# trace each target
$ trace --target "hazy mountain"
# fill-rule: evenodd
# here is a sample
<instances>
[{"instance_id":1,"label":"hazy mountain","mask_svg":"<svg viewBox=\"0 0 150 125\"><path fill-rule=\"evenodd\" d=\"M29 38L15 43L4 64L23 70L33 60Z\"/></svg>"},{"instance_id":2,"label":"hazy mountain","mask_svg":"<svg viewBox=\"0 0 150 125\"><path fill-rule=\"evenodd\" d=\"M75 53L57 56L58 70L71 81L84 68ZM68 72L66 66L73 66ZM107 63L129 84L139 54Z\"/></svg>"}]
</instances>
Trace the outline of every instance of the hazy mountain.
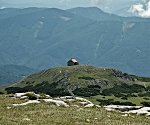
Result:
<instances>
[{"instance_id":1,"label":"hazy mountain","mask_svg":"<svg viewBox=\"0 0 150 125\"><path fill-rule=\"evenodd\" d=\"M117 15L110 13L103 12L102 10L96 7L78 7L70 9L66 10L74 14L88 18L93 20L100 21L135 21L133 22L145 21L145 19L143 18L137 17L137 15L133 15L132 13L128 13L127 8L124 8L114 12L115 13L117 13ZM120 16L124 16L122 15L126 15L126 18L125 16L123 17Z\"/></svg>"},{"instance_id":2,"label":"hazy mountain","mask_svg":"<svg viewBox=\"0 0 150 125\"><path fill-rule=\"evenodd\" d=\"M123 18L118 16L107 14L96 8L75 8L71 10L62 10L54 8L49 9L47 8L27 8L25 9L18 9L8 12L7 8L1 11L0 12L1 16L0 21L0 65L8 64L23 65L33 68L38 69L42 69L55 66L65 65L69 58L76 57L78 61L82 64L91 64L99 66L114 67L130 73L136 74L144 76L150 76L150 69L149 65L150 59L149 52L150 54L150 48L149 50L150 43L149 41L150 37L149 33L150 19L134 18ZM76 11L85 10L90 13L86 16L80 12L80 15L73 12L73 10L75 9ZM96 15L99 19L101 15L103 15L100 20L96 19Z\"/></svg>"},{"instance_id":3,"label":"hazy mountain","mask_svg":"<svg viewBox=\"0 0 150 125\"><path fill-rule=\"evenodd\" d=\"M32 73L35 71L37 70L35 70L24 66L10 65L3 65L5 66L0 66L0 84L6 83L10 83L15 82L18 80L19 80Z\"/></svg>"},{"instance_id":4,"label":"hazy mountain","mask_svg":"<svg viewBox=\"0 0 150 125\"><path fill-rule=\"evenodd\" d=\"M110 20L113 21L114 20L119 21L123 18L116 15L103 12L102 10L96 7L78 7L76 8L68 9L68 11L77 15L85 17L99 21L103 21L108 20L106 21Z\"/></svg>"}]
</instances>

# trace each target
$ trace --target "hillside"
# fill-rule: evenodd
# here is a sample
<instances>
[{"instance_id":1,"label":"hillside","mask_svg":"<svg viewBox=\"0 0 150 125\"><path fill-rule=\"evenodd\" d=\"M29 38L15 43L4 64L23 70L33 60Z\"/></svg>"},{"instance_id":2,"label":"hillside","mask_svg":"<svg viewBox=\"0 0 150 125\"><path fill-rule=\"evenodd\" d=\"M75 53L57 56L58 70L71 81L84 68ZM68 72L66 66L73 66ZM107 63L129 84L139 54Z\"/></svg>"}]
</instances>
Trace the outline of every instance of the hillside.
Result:
<instances>
[{"instance_id":1,"label":"hillside","mask_svg":"<svg viewBox=\"0 0 150 125\"><path fill-rule=\"evenodd\" d=\"M144 78L131 75L122 72L114 69L101 68L97 68L92 66L74 66L72 67L62 67L54 68L37 73L30 76L26 78L18 83L12 85L5 89L8 93L25 92L29 91L33 91L37 93L45 93L55 97L56 96L66 96L70 95L75 96L83 96L88 98L93 99L93 101L97 103L102 100L106 104L105 100L111 101L110 104L113 101L117 103L118 100L122 102L127 102L127 104L132 104L132 102L139 105L142 101L144 101L143 97L147 97L149 99L150 82L150 78ZM109 100L109 99L113 99L114 100ZM105 99L103 98L101 97L105 97Z\"/></svg>"},{"instance_id":2,"label":"hillside","mask_svg":"<svg viewBox=\"0 0 150 125\"><path fill-rule=\"evenodd\" d=\"M21 65L26 66L35 69L46 69L50 67L53 67L65 65L69 58L74 57L78 59L81 64L91 64L96 66L116 68L129 73L142 76L150 76L150 67L149 69L150 55L149 57L150 50L149 48L150 44L149 40L150 38L150 34L149 36L150 28L149 30L150 23L149 19L135 18L124 18L106 13L96 8L75 8L71 10L62 10L54 8L35 8L15 9L8 8L0 10L0 65L10 65L8 64ZM84 16L85 11L90 13ZM74 10L79 13L73 13Z\"/></svg>"},{"instance_id":3,"label":"hillside","mask_svg":"<svg viewBox=\"0 0 150 125\"><path fill-rule=\"evenodd\" d=\"M128 125L126 124L135 125L145 125L150 124L150 120L149 117L144 116L136 115L125 116L124 114L116 112L109 112L107 111L103 108L91 108L77 107L73 106L68 108L60 107L58 107L51 103L43 103L45 102L38 104L30 104L25 106L15 107L9 107L16 103L20 104L25 100L14 99L7 96L9 95L0 95L0 100L4 100L0 102L0 114L1 112L0 119L0 124L3 125L7 124L16 125L16 124L23 125L29 124L36 125L50 125L48 124L59 125L61 124L66 125L104 125L108 124L115 125Z\"/></svg>"},{"instance_id":4,"label":"hillside","mask_svg":"<svg viewBox=\"0 0 150 125\"><path fill-rule=\"evenodd\" d=\"M35 70L24 66L10 65L2 65L4 66L0 66L0 85L6 83L12 83L24 78L26 76L30 74L31 74L37 70Z\"/></svg>"}]
</instances>

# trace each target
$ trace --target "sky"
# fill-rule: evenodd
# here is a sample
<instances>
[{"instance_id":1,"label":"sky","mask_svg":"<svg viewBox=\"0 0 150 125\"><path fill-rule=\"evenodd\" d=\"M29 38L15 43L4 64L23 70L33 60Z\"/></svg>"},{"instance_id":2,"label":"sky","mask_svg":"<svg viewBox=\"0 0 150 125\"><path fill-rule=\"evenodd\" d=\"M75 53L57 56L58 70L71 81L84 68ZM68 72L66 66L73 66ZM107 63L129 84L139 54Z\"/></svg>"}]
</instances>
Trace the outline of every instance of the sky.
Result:
<instances>
[{"instance_id":1,"label":"sky","mask_svg":"<svg viewBox=\"0 0 150 125\"><path fill-rule=\"evenodd\" d=\"M150 17L150 0L0 0L0 8L9 7L17 7L21 8L30 7L46 7L53 8L53 7L62 9L66 9L76 7L83 7L96 6L107 12L113 13L121 10L126 9L126 11L130 12L131 13L135 13L142 17Z\"/></svg>"}]
</instances>

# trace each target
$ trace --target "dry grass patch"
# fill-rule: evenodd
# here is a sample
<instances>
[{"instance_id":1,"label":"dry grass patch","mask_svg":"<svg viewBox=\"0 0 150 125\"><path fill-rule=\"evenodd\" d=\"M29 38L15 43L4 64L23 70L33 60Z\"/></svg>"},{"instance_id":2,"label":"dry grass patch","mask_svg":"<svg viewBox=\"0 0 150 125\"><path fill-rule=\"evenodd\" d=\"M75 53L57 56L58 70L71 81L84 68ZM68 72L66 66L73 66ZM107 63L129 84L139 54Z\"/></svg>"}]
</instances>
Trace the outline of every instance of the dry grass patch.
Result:
<instances>
[{"instance_id":1,"label":"dry grass patch","mask_svg":"<svg viewBox=\"0 0 150 125\"><path fill-rule=\"evenodd\" d=\"M33 104L25 106L19 107L14 107L9 109L6 107L10 106L15 103L22 103L23 101L16 99L12 99L9 97L5 95L0 95L0 125L149 125L150 123L150 117L140 116L129 116L125 117L121 116L122 114L115 112L108 112L102 108L81 108L73 107L65 108L59 107L49 104L42 103L40 104Z\"/></svg>"}]
</instances>

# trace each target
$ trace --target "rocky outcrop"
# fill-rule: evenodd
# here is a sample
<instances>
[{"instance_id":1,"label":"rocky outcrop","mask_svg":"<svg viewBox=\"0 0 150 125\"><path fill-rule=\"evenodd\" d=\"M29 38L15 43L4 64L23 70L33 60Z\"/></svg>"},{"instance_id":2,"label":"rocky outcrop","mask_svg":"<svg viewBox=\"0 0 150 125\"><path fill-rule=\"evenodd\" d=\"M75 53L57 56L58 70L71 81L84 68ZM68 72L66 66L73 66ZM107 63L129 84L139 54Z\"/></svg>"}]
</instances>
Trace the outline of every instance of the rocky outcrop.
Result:
<instances>
[{"instance_id":1,"label":"rocky outcrop","mask_svg":"<svg viewBox=\"0 0 150 125\"><path fill-rule=\"evenodd\" d=\"M40 99L40 95L36 94L32 92L29 92L25 93L16 93L13 98L18 98L22 99L24 97L29 96L27 95L31 94L38 97L38 99L34 100L30 100L26 98L25 97L26 102L18 104L12 104L12 107L8 106L7 109L10 109L14 107L21 106L25 106L31 104L37 104L42 103L44 102L50 104L48 103L53 104L59 107L64 107L68 108L67 107L88 108L94 107L101 108L101 106L93 104L92 102L84 98L71 96L66 96L54 98L51 98L51 97L47 95L48 96L44 96L47 98L44 98ZM108 111L118 111L122 113L124 113L125 114L121 116L128 116L128 114L132 114L143 115L150 116L150 107L134 106L130 106L114 105L108 105L103 107Z\"/></svg>"},{"instance_id":2,"label":"rocky outcrop","mask_svg":"<svg viewBox=\"0 0 150 125\"><path fill-rule=\"evenodd\" d=\"M77 106L81 106L87 108L92 107L95 105L92 102L84 98L71 96L66 96L54 98L52 98L48 95L42 96L41 98L41 95L37 94L36 94L33 92L27 92L25 93L18 93L14 94L13 98L18 98L22 100L23 99L27 101L27 102L19 104L13 104L12 106L16 107L17 106L24 106L30 104L41 103L41 100L43 103L43 101L47 103L51 103L57 106L66 107L74 106L74 104L75 102ZM36 97L34 100L30 100L31 96Z\"/></svg>"},{"instance_id":3,"label":"rocky outcrop","mask_svg":"<svg viewBox=\"0 0 150 125\"><path fill-rule=\"evenodd\" d=\"M125 114L132 114L143 115L150 116L150 107L135 106L127 106L113 105L107 105L109 106L104 106L107 111L116 111L114 110L119 111Z\"/></svg>"},{"instance_id":4,"label":"rocky outcrop","mask_svg":"<svg viewBox=\"0 0 150 125\"><path fill-rule=\"evenodd\" d=\"M50 99L43 99L43 101L45 101L47 103L54 103L56 106L69 107L69 105L63 101L62 100Z\"/></svg>"},{"instance_id":5,"label":"rocky outcrop","mask_svg":"<svg viewBox=\"0 0 150 125\"><path fill-rule=\"evenodd\" d=\"M113 73L113 74L115 77L119 77L123 79L131 81L135 81L135 78L132 76L126 73L124 73L118 70L114 69L112 69Z\"/></svg>"},{"instance_id":6,"label":"rocky outcrop","mask_svg":"<svg viewBox=\"0 0 150 125\"><path fill-rule=\"evenodd\" d=\"M39 104L41 102L37 100L30 100L24 103L18 104L13 104L14 107L19 106L25 106L29 104Z\"/></svg>"}]
</instances>

